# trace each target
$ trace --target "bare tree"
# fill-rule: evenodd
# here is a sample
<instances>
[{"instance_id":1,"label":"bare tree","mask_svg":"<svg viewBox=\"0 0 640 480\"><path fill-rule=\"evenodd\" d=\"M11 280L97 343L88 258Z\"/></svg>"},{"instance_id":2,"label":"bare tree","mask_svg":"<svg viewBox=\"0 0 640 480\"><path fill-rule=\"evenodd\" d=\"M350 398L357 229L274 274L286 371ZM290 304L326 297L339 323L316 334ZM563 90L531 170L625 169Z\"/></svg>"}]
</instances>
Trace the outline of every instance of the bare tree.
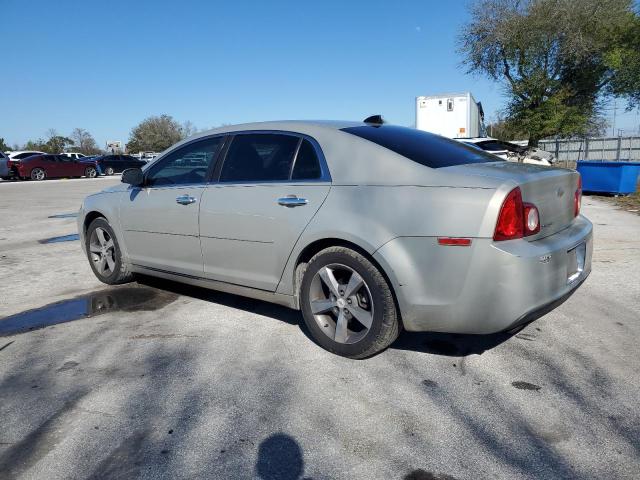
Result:
<instances>
[{"instance_id":1,"label":"bare tree","mask_svg":"<svg viewBox=\"0 0 640 480\"><path fill-rule=\"evenodd\" d=\"M82 128L76 128L71 132L70 138L74 141L77 151L86 155L92 155L100 152L100 151L94 138L88 131Z\"/></svg>"}]
</instances>

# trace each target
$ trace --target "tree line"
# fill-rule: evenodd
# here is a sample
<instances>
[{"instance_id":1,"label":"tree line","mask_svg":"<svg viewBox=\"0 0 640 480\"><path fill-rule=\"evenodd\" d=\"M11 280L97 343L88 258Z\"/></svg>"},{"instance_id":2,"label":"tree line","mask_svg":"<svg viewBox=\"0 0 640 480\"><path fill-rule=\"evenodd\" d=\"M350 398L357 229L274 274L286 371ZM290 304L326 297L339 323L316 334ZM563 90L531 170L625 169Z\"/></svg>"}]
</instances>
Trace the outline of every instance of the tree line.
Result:
<instances>
[{"instance_id":1,"label":"tree line","mask_svg":"<svg viewBox=\"0 0 640 480\"><path fill-rule=\"evenodd\" d=\"M46 153L57 154L65 151L72 147L74 151L87 155L92 155L102 153L102 150L98 146L93 136L86 130L82 128L75 128L69 136L60 135L54 128L47 131L46 138L40 138L33 140L29 140L21 146L16 144L12 146L7 145L4 138L0 138L0 151L19 150L30 150L41 151Z\"/></svg>"},{"instance_id":2,"label":"tree line","mask_svg":"<svg viewBox=\"0 0 640 480\"><path fill-rule=\"evenodd\" d=\"M128 152L136 152L147 151L160 152L168 148L175 143L198 132L198 130L191 121L186 121L181 124L169 115L164 114L159 116L152 116L145 119L133 128L130 133L126 148ZM21 150L32 150L55 154L70 150L87 155L110 153L99 147L94 137L86 129L76 128L67 136L61 135L54 129L48 129L45 137L27 141L22 146L18 145L9 146L4 139L0 137L0 151Z\"/></svg>"}]
</instances>

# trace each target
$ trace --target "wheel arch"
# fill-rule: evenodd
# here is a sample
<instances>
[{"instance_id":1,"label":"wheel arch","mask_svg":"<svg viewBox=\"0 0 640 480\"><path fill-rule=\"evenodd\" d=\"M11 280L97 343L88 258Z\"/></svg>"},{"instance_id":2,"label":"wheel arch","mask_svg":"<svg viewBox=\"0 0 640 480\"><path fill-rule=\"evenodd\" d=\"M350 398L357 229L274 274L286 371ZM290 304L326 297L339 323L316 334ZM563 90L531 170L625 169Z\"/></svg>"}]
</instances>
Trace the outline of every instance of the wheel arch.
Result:
<instances>
[{"instance_id":1,"label":"wheel arch","mask_svg":"<svg viewBox=\"0 0 640 480\"><path fill-rule=\"evenodd\" d=\"M306 245L299 253L293 265L292 284L296 307L300 308L299 292L306 266L313 256L325 249L331 247L343 247L351 249L362 255L374 265L380 272L387 282L392 293L400 324L402 327L402 313L400 308L396 291L396 282L393 281L393 272L388 272L386 268L365 248L354 241L335 237L328 237L315 240Z\"/></svg>"},{"instance_id":2,"label":"wheel arch","mask_svg":"<svg viewBox=\"0 0 640 480\"><path fill-rule=\"evenodd\" d=\"M108 217L104 213L97 210L93 210L87 213L86 212L83 222L83 235L86 235L89 226L95 219L99 218L103 218L110 223Z\"/></svg>"}]
</instances>

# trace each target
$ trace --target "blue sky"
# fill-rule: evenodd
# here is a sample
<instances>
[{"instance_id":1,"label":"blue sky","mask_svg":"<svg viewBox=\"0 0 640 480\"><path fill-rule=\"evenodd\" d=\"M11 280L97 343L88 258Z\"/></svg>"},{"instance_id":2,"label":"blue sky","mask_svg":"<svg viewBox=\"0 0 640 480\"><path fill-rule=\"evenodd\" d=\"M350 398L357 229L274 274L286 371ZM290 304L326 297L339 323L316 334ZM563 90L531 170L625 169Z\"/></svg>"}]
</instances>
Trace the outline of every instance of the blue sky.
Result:
<instances>
[{"instance_id":1,"label":"blue sky","mask_svg":"<svg viewBox=\"0 0 640 480\"><path fill-rule=\"evenodd\" d=\"M3 70L0 76L0 134L10 145L43 136L50 127L67 136L75 126L88 129L102 146L106 140L127 140L131 128L147 116L168 113L181 122L189 120L202 129L230 123L279 119L359 119L380 112L391 122L402 125L414 124L414 96L470 90L483 104L489 120L504 105L500 87L489 80L465 74L455 49L455 36L461 24L467 19L466 2L418 1L241 1L228 2L194 1L0 0L1 37L0 48ZM624 115L619 110L616 128L639 128L636 112Z\"/></svg>"}]
</instances>

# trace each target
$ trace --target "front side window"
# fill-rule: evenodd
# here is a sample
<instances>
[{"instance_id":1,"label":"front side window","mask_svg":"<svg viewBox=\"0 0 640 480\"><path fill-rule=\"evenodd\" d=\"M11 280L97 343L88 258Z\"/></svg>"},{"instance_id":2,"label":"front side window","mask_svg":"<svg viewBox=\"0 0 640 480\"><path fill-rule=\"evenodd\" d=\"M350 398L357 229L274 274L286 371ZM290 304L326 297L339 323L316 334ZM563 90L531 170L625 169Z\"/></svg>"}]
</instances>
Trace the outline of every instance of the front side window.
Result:
<instances>
[{"instance_id":1,"label":"front side window","mask_svg":"<svg viewBox=\"0 0 640 480\"><path fill-rule=\"evenodd\" d=\"M255 181L287 181L289 177L294 155L299 141L299 137L290 135L270 134L241 134L235 136L229 148L220 176L220 181L250 182Z\"/></svg>"},{"instance_id":2,"label":"front side window","mask_svg":"<svg viewBox=\"0 0 640 480\"><path fill-rule=\"evenodd\" d=\"M432 168L440 168L458 165L502 161L498 157L471 147L463 143L437 135L411 128L389 125L369 125L344 128L343 131L370 141L422 165Z\"/></svg>"},{"instance_id":3,"label":"front side window","mask_svg":"<svg viewBox=\"0 0 640 480\"><path fill-rule=\"evenodd\" d=\"M215 137L194 142L182 147L171 153L155 165L152 166L146 179L146 186L167 186L204 183L206 181L207 173L215 158L218 151L221 146L224 137ZM202 160L195 164L190 161L194 156Z\"/></svg>"}]
</instances>

